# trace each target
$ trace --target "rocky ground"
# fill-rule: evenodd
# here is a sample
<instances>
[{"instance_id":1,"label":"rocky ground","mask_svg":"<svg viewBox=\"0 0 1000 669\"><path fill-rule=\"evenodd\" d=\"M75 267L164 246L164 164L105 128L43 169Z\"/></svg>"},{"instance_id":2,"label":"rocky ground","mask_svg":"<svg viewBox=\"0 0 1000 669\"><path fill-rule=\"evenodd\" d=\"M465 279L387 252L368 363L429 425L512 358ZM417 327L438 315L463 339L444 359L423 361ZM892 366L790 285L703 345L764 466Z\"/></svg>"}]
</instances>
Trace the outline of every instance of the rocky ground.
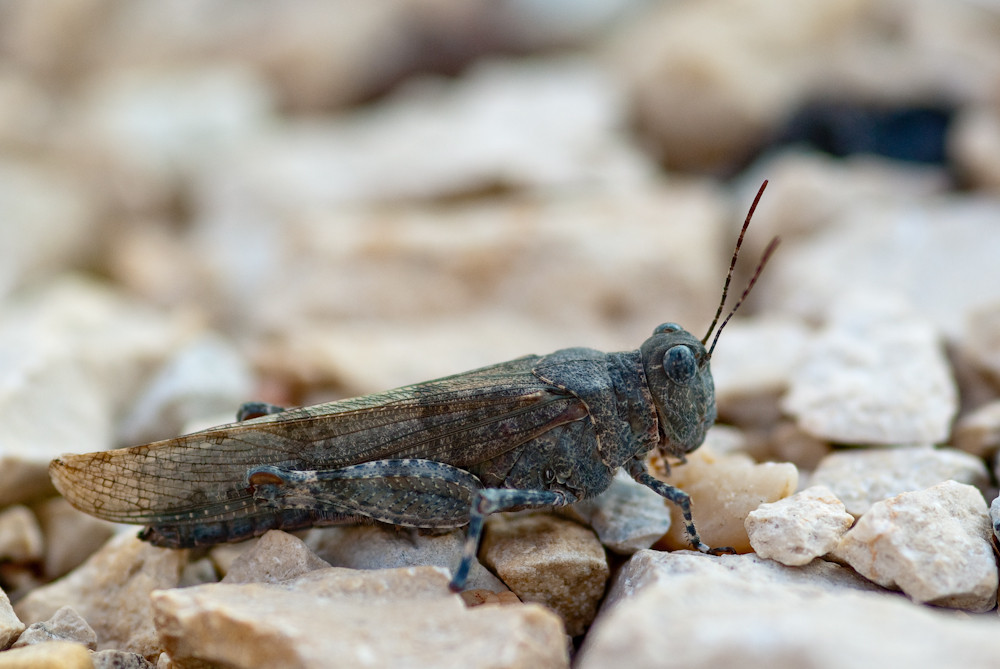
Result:
<instances>
[{"instance_id":1,"label":"rocky ground","mask_svg":"<svg viewBox=\"0 0 1000 669\"><path fill-rule=\"evenodd\" d=\"M688 667L989 667L1000 654L995 533L1000 412L1000 6L989 0L824 0L796 5L732 0L579 3L397 0L379 3L299 1L289 3L18 0L0 3L0 646L0 667ZM769 239L783 241L743 311L724 331L712 359L720 421L685 465L651 460L650 470L692 494L696 524L709 545L735 547L735 555L709 556L687 550L677 510L625 476L595 500L562 511L492 516L465 593L447 591L464 532L429 535L378 526L321 528L195 551L160 549L137 540L136 530L83 515L58 496L46 472L51 458L150 442L231 420L238 404L251 398L292 406L373 392L570 345L631 351L663 321L678 321L700 338L715 311L739 225L764 178L770 181L749 232L732 292L739 293Z\"/></svg>"}]
</instances>

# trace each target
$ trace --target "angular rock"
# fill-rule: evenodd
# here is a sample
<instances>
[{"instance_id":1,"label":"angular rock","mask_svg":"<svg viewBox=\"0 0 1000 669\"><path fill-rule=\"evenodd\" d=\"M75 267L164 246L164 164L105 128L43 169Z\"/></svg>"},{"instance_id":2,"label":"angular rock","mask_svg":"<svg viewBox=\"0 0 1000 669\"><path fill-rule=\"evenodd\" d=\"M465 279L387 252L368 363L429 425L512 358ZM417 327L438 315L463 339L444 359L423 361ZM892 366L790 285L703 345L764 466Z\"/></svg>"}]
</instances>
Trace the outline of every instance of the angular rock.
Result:
<instances>
[{"instance_id":1,"label":"angular rock","mask_svg":"<svg viewBox=\"0 0 1000 669\"><path fill-rule=\"evenodd\" d=\"M0 512L0 560L22 563L40 560L43 555L43 540L42 533L34 514L26 507L19 505L13 505Z\"/></svg>"},{"instance_id":2,"label":"angular rock","mask_svg":"<svg viewBox=\"0 0 1000 669\"><path fill-rule=\"evenodd\" d=\"M861 577L851 569L832 562L816 560L800 567L790 567L754 554L709 556L693 551L664 552L653 550L642 550L632 556L615 575L610 585L599 616L638 595L644 590L655 585L666 585L691 578L709 581L736 578L751 586L777 591L787 587L815 592L837 593L847 591L860 591L886 593L884 589Z\"/></svg>"},{"instance_id":3,"label":"angular rock","mask_svg":"<svg viewBox=\"0 0 1000 669\"><path fill-rule=\"evenodd\" d=\"M1000 448L1000 400L995 400L981 406L973 411L960 417L953 428L952 444L955 448L981 458L987 458L995 454Z\"/></svg>"},{"instance_id":4,"label":"angular rock","mask_svg":"<svg viewBox=\"0 0 1000 669\"><path fill-rule=\"evenodd\" d=\"M845 658L864 658L865 665L914 669L932 669L943 666L990 667L1000 650L994 621L960 618L915 605L901 597L838 586L833 588L755 577L743 570L729 572L725 567L701 568L694 561L711 563L714 558L674 552L683 561L675 569L602 610L575 659L574 667L589 669L626 665L631 669L684 669L735 666L750 669L792 669L806 666L816 669L836 669L844 666ZM800 574L816 565L838 566L818 561L806 567L792 568L768 562L786 573ZM721 556L746 560L753 556ZM663 639L669 633L669 645Z\"/></svg>"},{"instance_id":5,"label":"angular rock","mask_svg":"<svg viewBox=\"0 0 1000 669\"><path fill-rule=\"evenodd\" d=\"M138 653L146 657L155 657L160 648L153 623L148 593L156 589L177 586L188 551L159 548L141 541L130 532L114 538L69 575L51 584L34 590L16 604L15 610L22 619L29 623L49 619L60 607L71 605L92 627L97 634L99 649L113 648Z\"/></svg>"},{"instance_id":6,"label":"angular rock","mask_svg":"<svg viewBox=\"0 0 1000 669\"><path fill-rule=\"evenodd\" d=\"M25 629L25 625L14 612L7 594L2 590L0 590L0 650L5 649L11 645Z\"/></svg>"},{"instance_id":7,"label":"angular rock","mask_svg":"<svg viewBox=\"0 0 1000 669\"><path fill-rule=\"evenodd\" d=\"M62 496L43 501L34 507L44 538L45 551L44 560L44 574L50 579L54 579L65 574L82 563L103 545L114 534L116 526L112 523L93 517L74 508Z\"/></svg>"},{"instance_id":8,"label":"angular rock","mask_svg":"<svg viewBox=\"0 0 1000 669\"><path fill-rule=\"evenodd\" d=\"M261 536L251 549L243 553L234 560L221 582L234 584L256 582L272 583L287 580L317 569L328 568L330 565L310 551L303 541L292 535L281 531L271 530Z\"/></svg>"},{"instance_id":9,"label":"angular rock","mask_svg":"<svg viewBox=\"0 0 1000 669\"><path fill-rule=\"evenodd\" d=\"M228 543L216 545L209 550L209 558L218 574L222 577L226 575L236 561L247 552L251 551L260 538L251 538L250 540L234 543Z\"/></svg>"},{"instance_id":10,"label":"angular rock","mask_svg":"<svg viewBox=\"0 0 1000 669\"><path fill-rule=\"evenodd\" d=\"M854 522L854 517L847 513L843 504L829 489L823 486L813 486L777 502L763 504L746 516L745 527L752 547L757 555L791 566L806 565L815 558L827 554L837 546L841 538Z\"/></svg>"},{"instance_id":11,"label":"angular rock","mask_svg":"<svg viewBox=\"0 0 1000 669\"><path fill-rule=\"evenodd\" d=\"M605 553L593 531L569 520L546 514L490 516L480 551L483 560L522 601L544 604L559 614L565 622L567 633L571 636L582 634L594 618L609 575L609 567Z\"/></svg>"},{"instance_id":12,"label":"angular rock","mask_svg":"<svg viewBox=\"0 0 1000 669\"><path fill-rule=\"evenodd\" d=\"M844 536L833 554L867 578L886 587L898 588L915 601L980 612L996 607L998 584L997 565L991 542L992 528L985 501L977 488L952 481L947 481L923 490L905 493L873 505Z\"/></svg>"},{"instance_id":13,"label":"angular rock","mask_svg":"<svg viewBox=\"0 0 1000 669\"><path fill-rule=\"evenodd\" d=\"M18 638L12 647L18 647L57 640L73 642L80 644L91 650L97 650L97 635L87 622L71 606L64 606L56 611L48 620L31 624Z\"/></svg>"},{"instance_id":14,"label":"angular rock","mask_svg":"<svg viewBox=\"0 0 1000 669\"><path fill-rule=\"evenodd\" d=\"M998 541L1000 541L1000 497L996 497L991 503L989 512L994 534Z\"/></svg>"},{"instance_id":15,"label":"angular rock","mask_svg":"<svg viewBox=\"0 0 1000 669\"><path fill-rule=\"evenodd\" d=\"M784 409L793 416L804 431L830 441L852 444L925 444L945 441L949 436L951 422L957 411L957 390L938 335L932 326L895 301L860 294L854 298L845 298L833 312L825 329L814 339L793 375L790 389L783 402Z\"/></svg>"},{"instance_id":16,"label":"angular rock","mask_svg":"<svg viewBox=\"0 0 1000 669\"><path fill-rule=\"evenodd\" d=\"M752 551L743 522L748 513L766 502L773 502L793 494L797 486L798 473L794 465L787 463L756 463L746 455L736 454L717 456L704 447L687 456L687 464L672 467L670 476L660 479L687 492L691 496L693 517L702 541L713 547L733 547L738 553ZM670 530L657 547L681 549L690 547L680 512L674 505L667 503L671 511L672 521Z\"/></svg>"},{"instance_id":17,"label":"angular rock","mask_svg":"<svg viewBox=\"0 0 1000 669\"><path fill-rule=\"evenodd\" d=\"M0 669L93 669L90 651L84 646L76 643L65 641L53 641L44 643L30 645L6 651L0 654Z\"/></svg>"},{"instance_id":18,"label":"angular rock","mask_svg":"<svg viewBox=\"0 0 1000 669\"><path fill-rule=\"evenodd\" d=\"M877 502L905 492L921 490L946 480L953 480L983 488L989 483L989 473L980 459L961 451L945 448L910 447L893 449L848 450L831 453L820 462L810 478L811 485L825 485L842 501L848 513L858 517L865 513Z\"/></svg>"},{"instance_id":19,"label":"angular rock","mask_svg":"<svg viewBox=\"0 0 1000 669\"><path fill-rule=\"evenodd\" d=\"M193 658L234 667L352 667L361 666L568 667L565 639L558 616L538 605L465 607L460 598L447 590L447 574L436 568L360 571L331 568L278 584L214 584L154 592L152 599L158 629L167 651L174 660Z\"/></svg>"},{"instance_id":20,"label":"angular rock","mask_svg":"<svg viewBox=\"0 0 1000 669\"><path fill-rule=\"evenodd\" d=\"M321 559L332 565L357 569L382 569L399 567L432 565L451 570L460 562L465 536L465 529L438 535L423 533L412 529L381 526L345 526L312 530L306 537L306 545ZM507 590L506 586L478 562L474 560L465 588L498 591Z\"/></svg>"},{"instance_id":21,"label":"angular rock","mask_svg":"<svg viewBox=\"0 0 1000 669\"><path fill-rule=\"evenodd\" d=\"M664 505L662 497L647 487L636 482L621 469L616 475L610 487L598 497L577 503L564 509L563 514L591 527L603 545L616 553L627 555L641 549L648 548L667 532L671 521L669 509Z\"/></svg>"},{"instance_id":22,"label":"angular rock","mask_svg":"<svg viewBox=\"0 0 1000 669\"><path fill-rule=\"evenodd\" d=\"M155 669L155 665L139 654L116 650L109 649L107 650L99 651L92 654L91 658L93 665L93 669Z\"/></svg>"}]
</instances>

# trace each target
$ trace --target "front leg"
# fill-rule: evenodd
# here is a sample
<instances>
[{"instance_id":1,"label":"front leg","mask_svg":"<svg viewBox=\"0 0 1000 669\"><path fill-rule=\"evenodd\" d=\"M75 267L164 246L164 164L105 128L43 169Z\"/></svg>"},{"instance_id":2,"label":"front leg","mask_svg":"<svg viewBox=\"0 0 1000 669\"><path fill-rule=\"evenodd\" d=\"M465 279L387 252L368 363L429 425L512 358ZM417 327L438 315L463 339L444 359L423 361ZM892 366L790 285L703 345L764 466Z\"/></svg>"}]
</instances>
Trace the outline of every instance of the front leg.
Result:
<instances>
[{"instance_id":1,"label":"front leg","mask_svg":"<svg viewBox=\"0 0 1000 669\"><path fill-rule=\"evenodd\" d=\"M700 552L714 555L735 552L730 548L711 548L702 541L695 527L691 510L690 496L685 492L675 487L658 480L648 473L644 464L639 458L635 458L627 464L628 472L634 480L648 487L679 507L685 524L685 533L691 546Z\"/></svg>"}]
</instances>

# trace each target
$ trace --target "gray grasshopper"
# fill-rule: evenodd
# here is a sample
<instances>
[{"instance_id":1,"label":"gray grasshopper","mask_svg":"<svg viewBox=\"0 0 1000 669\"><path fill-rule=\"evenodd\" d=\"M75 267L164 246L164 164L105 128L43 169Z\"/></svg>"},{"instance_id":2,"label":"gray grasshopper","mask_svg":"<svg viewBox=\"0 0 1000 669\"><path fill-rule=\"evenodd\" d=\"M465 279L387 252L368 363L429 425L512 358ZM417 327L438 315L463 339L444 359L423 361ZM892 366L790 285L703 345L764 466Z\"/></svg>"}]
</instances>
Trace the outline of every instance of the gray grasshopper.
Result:
<instances>
[{"instance_id":1,"label":"gray grasshopper","mask_svg":"<svg viewBox=\"0 0 1000 669\"><path fill-rule=\"evenodd\" d=\"M767 182L763 183L743 225L713 324L701 341L673 322L660 325L637 351L608 353L586 348L568 348L544 356L532 355L456 375L357 398L288 410L258 403L244 404L234 423L143 446L63 457L52 461L49 471L56 487L76 508L109 521L147 525L138 536L158 546L181 548L243 540L273 529L291 530L339 523L373 522L427 529L468 528L462 557L450 585L456 591L463 587L480 541L485 517L499 511L568 505L598 495L608 487L619 467L681 509L690 545L703 552L711 551L695 531L688 494L649 475L644 458L655 448L664 457L680 458L700 446L717 413L709 361L719 334L752 287L778 240L773 240L739 301L719 327L710 349L705 348L721 314L742 239Z\"/></svg>"}]
</instances>

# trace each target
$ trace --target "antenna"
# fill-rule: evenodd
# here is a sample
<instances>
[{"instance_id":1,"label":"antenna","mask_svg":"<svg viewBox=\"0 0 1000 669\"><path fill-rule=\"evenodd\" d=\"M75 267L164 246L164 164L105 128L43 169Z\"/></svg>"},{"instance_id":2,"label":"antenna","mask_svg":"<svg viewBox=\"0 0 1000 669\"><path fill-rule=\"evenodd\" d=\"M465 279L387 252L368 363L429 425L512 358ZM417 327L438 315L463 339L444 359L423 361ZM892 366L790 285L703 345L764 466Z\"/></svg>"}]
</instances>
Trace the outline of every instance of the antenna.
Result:
<instances>
[{"instance_id":1,"label":"antenna","mask_svg":"<svg viewBox=\"0 0 1000 669\"><path fill-rule=\"evenodd\" d=\"M729 288L744 237L759 201L769 181L764 180L757 193L749 210L739 234L725 281L719 306L708 330L701 341L703 345L707 344L709 338L715 331L715 336L708 351L708 357L710 358L722 330L736 312L745 299L756 282L768 260L780 242L779 238L775 237L768 245L747 287L717 330L714 329L718 323L726 302Z\"/></svg>"},{"instance_id":2,"label":"antenna","mask_svg":"<svg viewBox=\"0 0 1000 669\"><path fill-rule=\"evenodd\" d=\"M720 335L725 326L735 314L737 310L751 291L766 264L780 243L780 237L774 237L768 244L754 273L746 288L743 292L730 312L723 321L715 333L711 346L708 351L708 358L710 359Z\"/></svg>"}]
</instances>

